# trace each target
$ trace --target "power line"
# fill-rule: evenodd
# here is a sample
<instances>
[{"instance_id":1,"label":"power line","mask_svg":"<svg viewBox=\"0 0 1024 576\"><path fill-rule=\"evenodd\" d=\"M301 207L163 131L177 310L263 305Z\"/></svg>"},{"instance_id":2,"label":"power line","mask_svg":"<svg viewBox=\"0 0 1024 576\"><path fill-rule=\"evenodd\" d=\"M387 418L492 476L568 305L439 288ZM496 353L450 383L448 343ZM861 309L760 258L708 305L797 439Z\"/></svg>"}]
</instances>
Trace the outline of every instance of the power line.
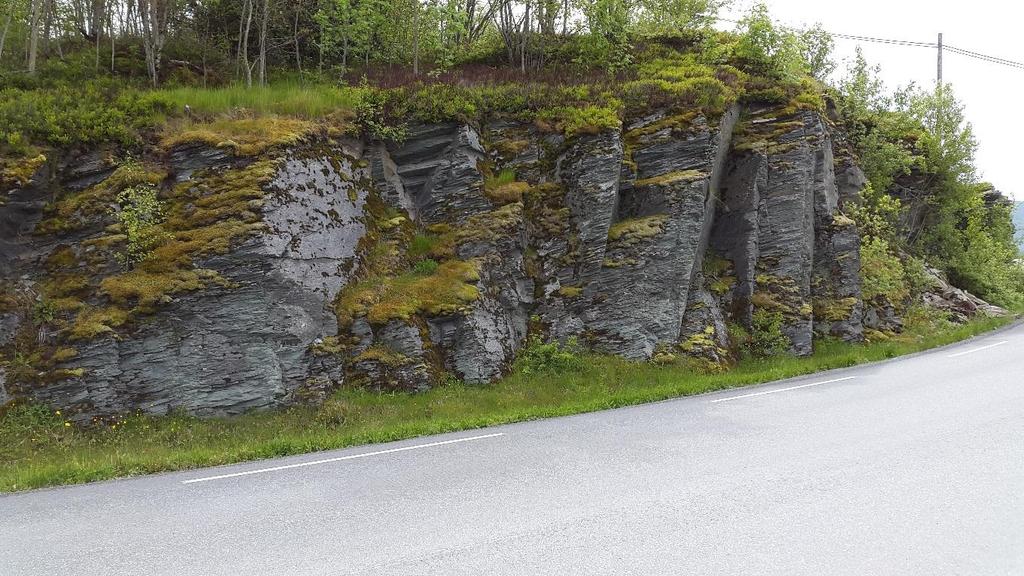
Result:
<instances>
[{"instance_id":1,"label":"power line","mask_svg":"<svg viewBox=\"0 0 1024 576\"><path fill-rule=\"evenodd\" d=\"M948 45L944 45L944 49L958 54L992 63L999 64L1020 69L1024 69L1024 63L987 55L971 51Z\"/></svg>"},{"instance_id":2,"label":"power line","mask_svg":"<svg viewBox=\"0 0 1024 576\"><path fill-rule=\"evenodd\" d=\"M919 42L893 39L888 39L846 34L829 32L830 35L835 37L852 40L897 45L931 48L938 48L936 43Z\"/></svg>"},{"instance_id":3,"label":"power line","mask_svg":"<svg viewBox=\"0 0 1024 576\"><path fill-rule=\"evenodd\" d=\"M856 41L877 43L881 44L936 49L939 45L933 42L924 42L896 39L881 38L826 31L833 37ZM949 45L943 43L942 50L986 62L1024 70L1024 63L981 53ZM718 21L740 25L739 21L718 17Z\"/></svg>"}]
</instances>

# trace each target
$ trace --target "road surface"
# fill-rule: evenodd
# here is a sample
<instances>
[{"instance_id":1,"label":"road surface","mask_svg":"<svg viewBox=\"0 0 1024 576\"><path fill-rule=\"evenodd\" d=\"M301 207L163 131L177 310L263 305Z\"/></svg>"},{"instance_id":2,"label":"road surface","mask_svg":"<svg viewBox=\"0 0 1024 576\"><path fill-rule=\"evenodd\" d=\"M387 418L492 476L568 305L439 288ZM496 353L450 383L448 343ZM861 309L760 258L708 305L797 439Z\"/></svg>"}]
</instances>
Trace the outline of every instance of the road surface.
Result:
<instances>
[{"instance_id":1,"label":"road surface","mask_svg":"<svg viewBox=\"0 0 1024 576\"><path fill-rule=\"evenodd\" d=\"M0 572L4 575L228 575L641 574L764 575L909 574L1024 575L1024 327L1019 326L958 345L895 361L765 385L602 412L260 462L18 494L0 497Z\"/></svg>"}]
</instances>

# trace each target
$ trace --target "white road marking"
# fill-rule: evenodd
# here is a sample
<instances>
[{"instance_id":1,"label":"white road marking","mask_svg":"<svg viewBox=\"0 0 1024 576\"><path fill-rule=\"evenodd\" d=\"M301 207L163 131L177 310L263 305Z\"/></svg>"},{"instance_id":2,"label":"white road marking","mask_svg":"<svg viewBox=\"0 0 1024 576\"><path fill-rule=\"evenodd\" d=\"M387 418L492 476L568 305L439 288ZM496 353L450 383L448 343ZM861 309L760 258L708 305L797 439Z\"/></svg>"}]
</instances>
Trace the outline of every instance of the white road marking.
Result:
<instances>
[{"instance_id":1,"label":"white road marking","mask_svg":"<svg viewBox=\"0 0 1024 576\"><path fill-rule=\"evenodd\" d=\"M297 468L336 462L393 453L439 446L498 437L503 436L504 432L492 434L449 440L390 449L326 459L273 467L207 477L198 478L182 481L182 484L189 484L238 477Z\"/></svg>"},{"instance_id":2,"label":"white road marking","mask_svg":"<svg viewBox=\"0 0 1024 576\"><path fill-rule=\"evenodd\" d=\"M1000 346L1008 343L1010 341L1002 341L993 344L949 355L948 358L954 358L966 355Z\"/></svg>"},{"instance_id":3,"label":"white road marking","mask_svg":"<svg viewBox=\"0 0 1024 576\"><path fill-rule=\"evenodd\" d=\"M842 378L807 384L796 386L753 393L712 400L711 403L716 403L740 399L776 393L816 386L855 379L857 377L852 376Z\"/></svg>"}]
</instances>

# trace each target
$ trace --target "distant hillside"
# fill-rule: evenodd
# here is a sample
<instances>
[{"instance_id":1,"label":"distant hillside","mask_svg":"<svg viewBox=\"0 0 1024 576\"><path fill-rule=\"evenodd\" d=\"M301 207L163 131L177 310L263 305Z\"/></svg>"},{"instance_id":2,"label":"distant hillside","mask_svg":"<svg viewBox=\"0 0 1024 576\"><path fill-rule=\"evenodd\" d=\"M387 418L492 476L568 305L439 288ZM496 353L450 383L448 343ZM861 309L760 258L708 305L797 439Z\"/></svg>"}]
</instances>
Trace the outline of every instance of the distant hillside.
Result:
<instances>
[{"instance_id":1,"label":"distant hillside","mask_svg":"<svg viewBox=\"0 0 1024 576\"><path fill-rule=\"evenodd\" d=\"M1013 219L1018 235L1018 240L1022 248L1024 248L1024 236L1021 235L1024 233L1024 202L1018 202L1014 208Z\"/></svg>"}]
</instances>

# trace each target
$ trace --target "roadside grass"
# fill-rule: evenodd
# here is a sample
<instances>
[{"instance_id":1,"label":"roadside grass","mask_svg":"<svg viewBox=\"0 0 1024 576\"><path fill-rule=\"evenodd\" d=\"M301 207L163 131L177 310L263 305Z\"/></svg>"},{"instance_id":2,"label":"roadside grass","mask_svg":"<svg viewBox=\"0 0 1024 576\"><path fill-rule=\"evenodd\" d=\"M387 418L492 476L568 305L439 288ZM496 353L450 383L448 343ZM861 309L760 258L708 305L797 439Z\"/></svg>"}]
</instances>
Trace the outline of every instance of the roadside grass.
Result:
<instances>
[{"instance_id":1,"label":"roadside grass","mask_svg":"<svg viewBox=\"0 0 1024 576\"><path fill-rule=\"evenodd\" d=\"M625 361L615 357L586 355L570 369L526 370L522 365L501 382L485 386L450 384L419 394L378 394L356 389L342 389L321 408L299 407L235 417L203 420L182 415L161 417L129 416L86 430L65 424L60 414L36 405L11 406L0 418L0 492L5 492L261 459L535 419L607 409L759 383L882 360L945 345L1009 324L1014 318L978 319L968 324L937 330L932 323L911 328L898 338L858 346L828 340L817 343L816 353L809 358L781 357L742 360L732 370L715 374L701 373L680 365L663 366Z\"/></svg>"}]
</instances>

